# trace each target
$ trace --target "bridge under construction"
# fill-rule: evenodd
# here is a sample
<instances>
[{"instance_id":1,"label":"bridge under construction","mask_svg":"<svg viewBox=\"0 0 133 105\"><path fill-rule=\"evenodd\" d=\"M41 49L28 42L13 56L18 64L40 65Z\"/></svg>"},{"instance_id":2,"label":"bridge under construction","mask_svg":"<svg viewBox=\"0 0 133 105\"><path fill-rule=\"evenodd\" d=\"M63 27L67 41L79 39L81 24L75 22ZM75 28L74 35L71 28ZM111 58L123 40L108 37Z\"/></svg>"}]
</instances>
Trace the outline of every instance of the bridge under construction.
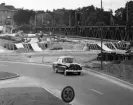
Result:
<instances>
[{"instance_id":1,"label":"bridge under construction","mask_svg":"<svg viewBox=\"0 0 133 105\"><path fill-rule=\"evenodd\" d=\"M133 26L126 25L128 26L85 26L67 27L38 27L37 26L36 31L51 32L57 35L62 35L76 38L92 40L96 40L100 42L102 41L102 43L90 43L87 45L89 49L94 50L101 50L102 47L102 52L98 54L98 55L97 59L100 60L108 61L121 60L119 61L126 60L132 60L133 58L131 52L129 53L125 52L127 51L126 49L130 43L128 42L133 40ZM119 42L120 40L120 44ZM102 55L104 56L101 56Z\"/></svg>"},{"instance_id":2,"label":"bridge under construction","mask_svg":"<svg viewBox=\"0 0 133 105\"><path fill-rule=\"evenodd\" d=\"M103 38L103 40L113 40L111 41L115 40L118 41L116 40L121 40L128 41L133 40L133 26L128 26L128 25L126 26L85 26L69 27L37 27L36 30L39 31L41 30L45 32L52 32L56 34L67 35L73 36L76 37L76 36L78 37L82 37L96 39Z\"/></svg>"}]
</instances>

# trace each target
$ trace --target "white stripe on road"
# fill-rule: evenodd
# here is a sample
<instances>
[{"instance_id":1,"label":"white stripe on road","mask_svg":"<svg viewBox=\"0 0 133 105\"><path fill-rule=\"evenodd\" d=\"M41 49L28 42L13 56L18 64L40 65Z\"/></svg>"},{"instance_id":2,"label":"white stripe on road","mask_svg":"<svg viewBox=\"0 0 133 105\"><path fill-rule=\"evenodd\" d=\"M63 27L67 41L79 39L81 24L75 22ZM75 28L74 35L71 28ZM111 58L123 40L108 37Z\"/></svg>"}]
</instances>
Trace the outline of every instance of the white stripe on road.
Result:
<instances>
[{"instance_id":1,"label":"white stripe on road","mask_svg":"<svg viewBox=\"0 0 133 105\"><path fill-rule=\"evenodd\" d=\"M94 89L89 89L92 91L100 95L103 95L103 93L99 91Z\"/></svg>"}]
</instances>

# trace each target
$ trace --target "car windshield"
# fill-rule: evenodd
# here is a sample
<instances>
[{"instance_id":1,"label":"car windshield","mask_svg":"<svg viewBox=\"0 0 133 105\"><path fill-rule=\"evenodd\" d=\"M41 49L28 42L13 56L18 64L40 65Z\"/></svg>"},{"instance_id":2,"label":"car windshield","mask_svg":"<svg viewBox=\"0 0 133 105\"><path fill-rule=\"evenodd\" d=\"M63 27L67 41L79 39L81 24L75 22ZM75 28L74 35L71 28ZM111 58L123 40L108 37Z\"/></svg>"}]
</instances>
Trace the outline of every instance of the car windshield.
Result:
<instances>
[{"instance_id":1,"label":"car windshield","mask_svg":"<svg viewBox=\"0 0 133 105\"><path fill-rule=\"evenodd\" d=\"M74 62L74 58L65 58L64 61L66 63L73 63Z\"/></svg>"}]
</instances>

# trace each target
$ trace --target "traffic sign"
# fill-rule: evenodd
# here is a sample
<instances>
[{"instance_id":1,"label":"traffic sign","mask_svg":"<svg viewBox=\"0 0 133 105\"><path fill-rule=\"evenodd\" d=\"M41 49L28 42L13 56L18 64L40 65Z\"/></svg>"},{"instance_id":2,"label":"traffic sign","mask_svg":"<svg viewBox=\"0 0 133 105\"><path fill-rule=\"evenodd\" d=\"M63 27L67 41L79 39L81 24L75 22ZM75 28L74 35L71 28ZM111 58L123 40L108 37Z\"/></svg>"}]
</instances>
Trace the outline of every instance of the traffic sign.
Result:
<instances>
[{"instance_id":1,"label":"traffic sign","mask_svg":"<svg viewBox=\"0 0 133 105\"><path fill-rule=\"evenodd\" d=\"M64 102L69 103L74 99L75 95L74 89L70 86L65 87L62 91L61 96L61 97Z\"/></svg>"}]
</instances>

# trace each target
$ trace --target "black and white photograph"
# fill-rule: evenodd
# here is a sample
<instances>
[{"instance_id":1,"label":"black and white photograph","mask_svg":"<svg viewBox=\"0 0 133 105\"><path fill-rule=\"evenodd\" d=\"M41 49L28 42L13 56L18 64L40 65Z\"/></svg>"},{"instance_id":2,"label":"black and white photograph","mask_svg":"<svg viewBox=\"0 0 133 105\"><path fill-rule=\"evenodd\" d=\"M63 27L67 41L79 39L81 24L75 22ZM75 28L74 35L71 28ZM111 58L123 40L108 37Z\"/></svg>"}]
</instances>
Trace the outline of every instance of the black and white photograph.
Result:
<instances>
[{"instance_id":1,"label":"black and white photograph","mask_svg":"<svg viewBox=\"0 0 133 105\"><path fill-rule=\"evenodd\" d=\"M133 105L133 0L0 0L0 105Z\"/></svg>"}]
</instances>

